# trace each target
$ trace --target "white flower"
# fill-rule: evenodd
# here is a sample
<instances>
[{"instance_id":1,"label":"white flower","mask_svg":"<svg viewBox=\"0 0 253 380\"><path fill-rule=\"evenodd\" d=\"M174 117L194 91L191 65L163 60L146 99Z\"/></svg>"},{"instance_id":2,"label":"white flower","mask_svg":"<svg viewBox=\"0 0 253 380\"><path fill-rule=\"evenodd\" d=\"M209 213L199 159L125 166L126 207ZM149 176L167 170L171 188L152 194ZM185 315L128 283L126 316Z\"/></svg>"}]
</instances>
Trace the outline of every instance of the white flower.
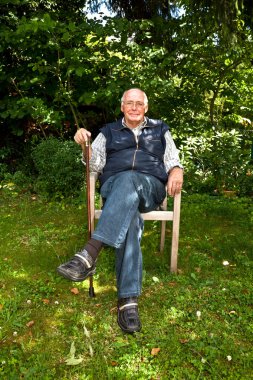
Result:
<instances>
[{"instance_id":1,"label":"white flower","mask_svg":"<svg viewBox=\"0 0 253 380\"><path fill-rule=\"evenodd\" d=\"M3 365L7 364L6 363L6 361L4 360L0 363Z\"/></svg>"},{"instance_id":2,"label":"white flower","mask_svg":"<svg viewBox=\"0 0 253 380\"><path fill-rule=\"evenodd\" d=\"M230 263L226 260L224 260L223 263L224 266L228 266L229 264Z\"/></svg>"},{"instance_id":3,"label":"white flower","mask_svg":"<svg viewBox=\"0 0 253 380\"><path fill-rule=\"evenodd\" d=\"M31 305L30 304L33 302L31 300L27 300L27 304Z\"/></svg>"},{"instance_id":4,"label":"white flower","mask_svg":"<svg viewBox=\"0 0 253 380\"><path fill-rule=\"evenodd\" d=\"M226 291L226 288L222 288L222 291Z\"/></svg>"},{"instance_id":5,"label":"white flower","mask_svg":"<svg viewBox=\"0 0 253 380\"><path fill-rule=\"evenodd\" d=\"M232 359L232 358L229 354L227 357L228 362L229 361L233 360Z\"/></svg>"},{"instance_id":6,"label":"white flower","mask_svg":"<svg viewBox=\"0 0 253 380\"><path fill-rule=\"evenodd\" d=\"M206 359L202 357L201 360L201 361L203 364L206 363Z\"/></svg>"},{"instance_id":7,"label":"white flower","mask_svg":"<svg viewBox=\"0 0 253 380\"><path fill-rule=\"evenodd\" d=\"M13 336L17 336L18 335L17 331L14 331L13 334Z\"/></svg>"},{"instance_id":8,"label":"white flower","mask_svg":"<svg viewBox=\"0 0 253 380\"><path fill-rule=\"evenodd\" d=\"M53 302L57 305L60 303L57 301Z\"/></svg>"},{"instance_id":9,"label":"white flower","mask_svg":"<svg viewBox=\"0 0 253 380\"><path fill-rule=\"evenodd\" d=\"M201 311L198 310L196 313L197 319L200 320L201 318Z\"/></svg>"}]
</instances>

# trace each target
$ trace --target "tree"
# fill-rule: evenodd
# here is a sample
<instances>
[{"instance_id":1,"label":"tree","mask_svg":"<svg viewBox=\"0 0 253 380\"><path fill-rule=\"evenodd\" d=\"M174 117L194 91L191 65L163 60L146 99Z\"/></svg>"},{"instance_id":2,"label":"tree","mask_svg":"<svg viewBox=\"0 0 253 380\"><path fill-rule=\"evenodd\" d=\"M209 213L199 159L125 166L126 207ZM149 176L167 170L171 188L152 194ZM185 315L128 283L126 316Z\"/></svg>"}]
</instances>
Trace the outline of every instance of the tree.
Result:
<instances>
[{"instance_id":1,"label":"tree","mask_svg":"<svg viewBox=\"0 0 253 380\"><path fill-rule=\"evenodd\" d=\"M215 12L203 4L193 12L191 1L173 1L174 6L183 7L184 12L176 16L170 4L170 14L167 18L158 12L161 2L153 2L156 12L154 18L130 19L123 17L106 17L101 21L87 19L82 9L71 12L65 17L61 5L56 11L57 2L37 2L33 13L31 4L24 3L29 9L29 17L23 12L8 8L2 16L1 30L1 50L2 56L0 78L1 87L0 124L1 142L6 144L14 136L19 136L18 142L30 141L32 136L51 135L72 136L76 127L87 125L94 135L102 123L115 119L120 115L120 98L124 90L130 87L141 87L148 93L150 104L150 116L162 118L170 125L172 133L181 149L186 170L189 175L187 183L198 186L205 180L213 188L229 185L223 179L225 170L226 178L238 179L247 169L253 117L252 90L252 32L238 12L236 36L230 40L220 24L214 22ZM0 150L2 157L7 157L6 151ZM51 4L48 10L42 9L45 4ZM219 153L219 160L216 159L215 152ZM20 152L20 146L14 152ZM217 171L217 165L222 169Z\"/></svg>"},{"instance_id":2,"label":"tree","mask_svg":"<svg viewBox=\"0 0 253 380\"><path fill-rule=\"evenodd\" d=\"M180 11L184 10L188 13L195 13L199 19L199 23L203 26L212 19L217 25L223 28L228 32L236 32L237 28L236 24L238 17L241 17L247 25L252 25L253 9L253 4L251 0L175 0L171 1L157 0L143 0L139 1L129 0L110 0L106 2L102 0L89 0L90 9L97 12L102 4L106 5L108 9L116 13L118 17L124 17L130 20L137 19L152 19L158 16L166 20L171 18L177 16Z\"/></svg>"}]
</instances>

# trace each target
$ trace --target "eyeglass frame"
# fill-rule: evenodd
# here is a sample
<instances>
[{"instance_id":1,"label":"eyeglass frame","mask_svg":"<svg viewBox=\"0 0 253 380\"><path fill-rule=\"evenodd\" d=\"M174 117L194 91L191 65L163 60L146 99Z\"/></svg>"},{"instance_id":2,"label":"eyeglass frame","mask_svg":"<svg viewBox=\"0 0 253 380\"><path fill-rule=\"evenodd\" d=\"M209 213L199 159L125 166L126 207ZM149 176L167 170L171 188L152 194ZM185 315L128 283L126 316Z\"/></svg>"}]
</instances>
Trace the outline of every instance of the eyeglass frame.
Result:
<instances>
[{"instance_id":1,"label":"eyeglass frame","mask_svg":"<svg viewBox=\"0 0 253 380\"><path fill-rule=\"evenodd\" d=\"M147 105L145 103L137 101L136 102L134 101L123 101L124 104L129 108L136 106L134 107L139 108L143 108Z\"/></svg>"}]
</instances>

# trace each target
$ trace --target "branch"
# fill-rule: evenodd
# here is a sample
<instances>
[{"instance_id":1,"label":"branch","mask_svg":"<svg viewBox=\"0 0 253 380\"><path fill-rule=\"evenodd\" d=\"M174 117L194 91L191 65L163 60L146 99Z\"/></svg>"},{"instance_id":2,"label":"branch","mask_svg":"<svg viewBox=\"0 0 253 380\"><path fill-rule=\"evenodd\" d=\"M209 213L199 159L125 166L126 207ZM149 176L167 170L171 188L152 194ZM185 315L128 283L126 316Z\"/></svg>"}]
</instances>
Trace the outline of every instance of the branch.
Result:
<instances>
[{"instance_id":1,"label":"branch","mask_svg":"<svg viewBox=\"0 0 253 380\"><path fill-rule=\"evenodd\" d=\"M225 69L221 71L219 76L218 83L211 99L210 104L209 112L210 120L213 125L215 124L214 117L214 112L215 102L218 96L222 82L228 71L235 68L242 62L243 56L241 58L236 61L225 67Z\"/></svg>"},{"instance_id":2,"label":"branch","mask_svg":"<svg viewBox=\"0 0 253 380\"><path fill-rule=\"evenodd\" d=\"M69 100L69 103L73 116L74 117L77 128L77 129L81 129L80 128L77 116L74 108L71 102Z\"/></svg>"}]
</instances>

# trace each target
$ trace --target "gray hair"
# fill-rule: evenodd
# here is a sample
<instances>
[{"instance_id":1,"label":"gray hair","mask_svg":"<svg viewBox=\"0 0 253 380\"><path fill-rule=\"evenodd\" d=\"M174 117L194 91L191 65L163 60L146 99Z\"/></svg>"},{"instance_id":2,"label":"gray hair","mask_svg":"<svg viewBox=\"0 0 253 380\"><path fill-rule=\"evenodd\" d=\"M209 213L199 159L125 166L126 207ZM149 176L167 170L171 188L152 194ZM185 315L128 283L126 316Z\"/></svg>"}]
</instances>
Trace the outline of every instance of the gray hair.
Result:
<instances>
[{"instance_id":1,"label":"gray hair","mask_svg":"<svg viewBox=\"0 0 253 380\"><path fill-rule=\"evenodd\" d=\"M121 105L124 101L124 98L126 93L131 90L138 90L142 92L144 96L144 104L147 105L148 105L148 100L147 96L145 92L139 88L131 88L127 90L123 93L121 100Z\"/></svg>"}]
</instances>

